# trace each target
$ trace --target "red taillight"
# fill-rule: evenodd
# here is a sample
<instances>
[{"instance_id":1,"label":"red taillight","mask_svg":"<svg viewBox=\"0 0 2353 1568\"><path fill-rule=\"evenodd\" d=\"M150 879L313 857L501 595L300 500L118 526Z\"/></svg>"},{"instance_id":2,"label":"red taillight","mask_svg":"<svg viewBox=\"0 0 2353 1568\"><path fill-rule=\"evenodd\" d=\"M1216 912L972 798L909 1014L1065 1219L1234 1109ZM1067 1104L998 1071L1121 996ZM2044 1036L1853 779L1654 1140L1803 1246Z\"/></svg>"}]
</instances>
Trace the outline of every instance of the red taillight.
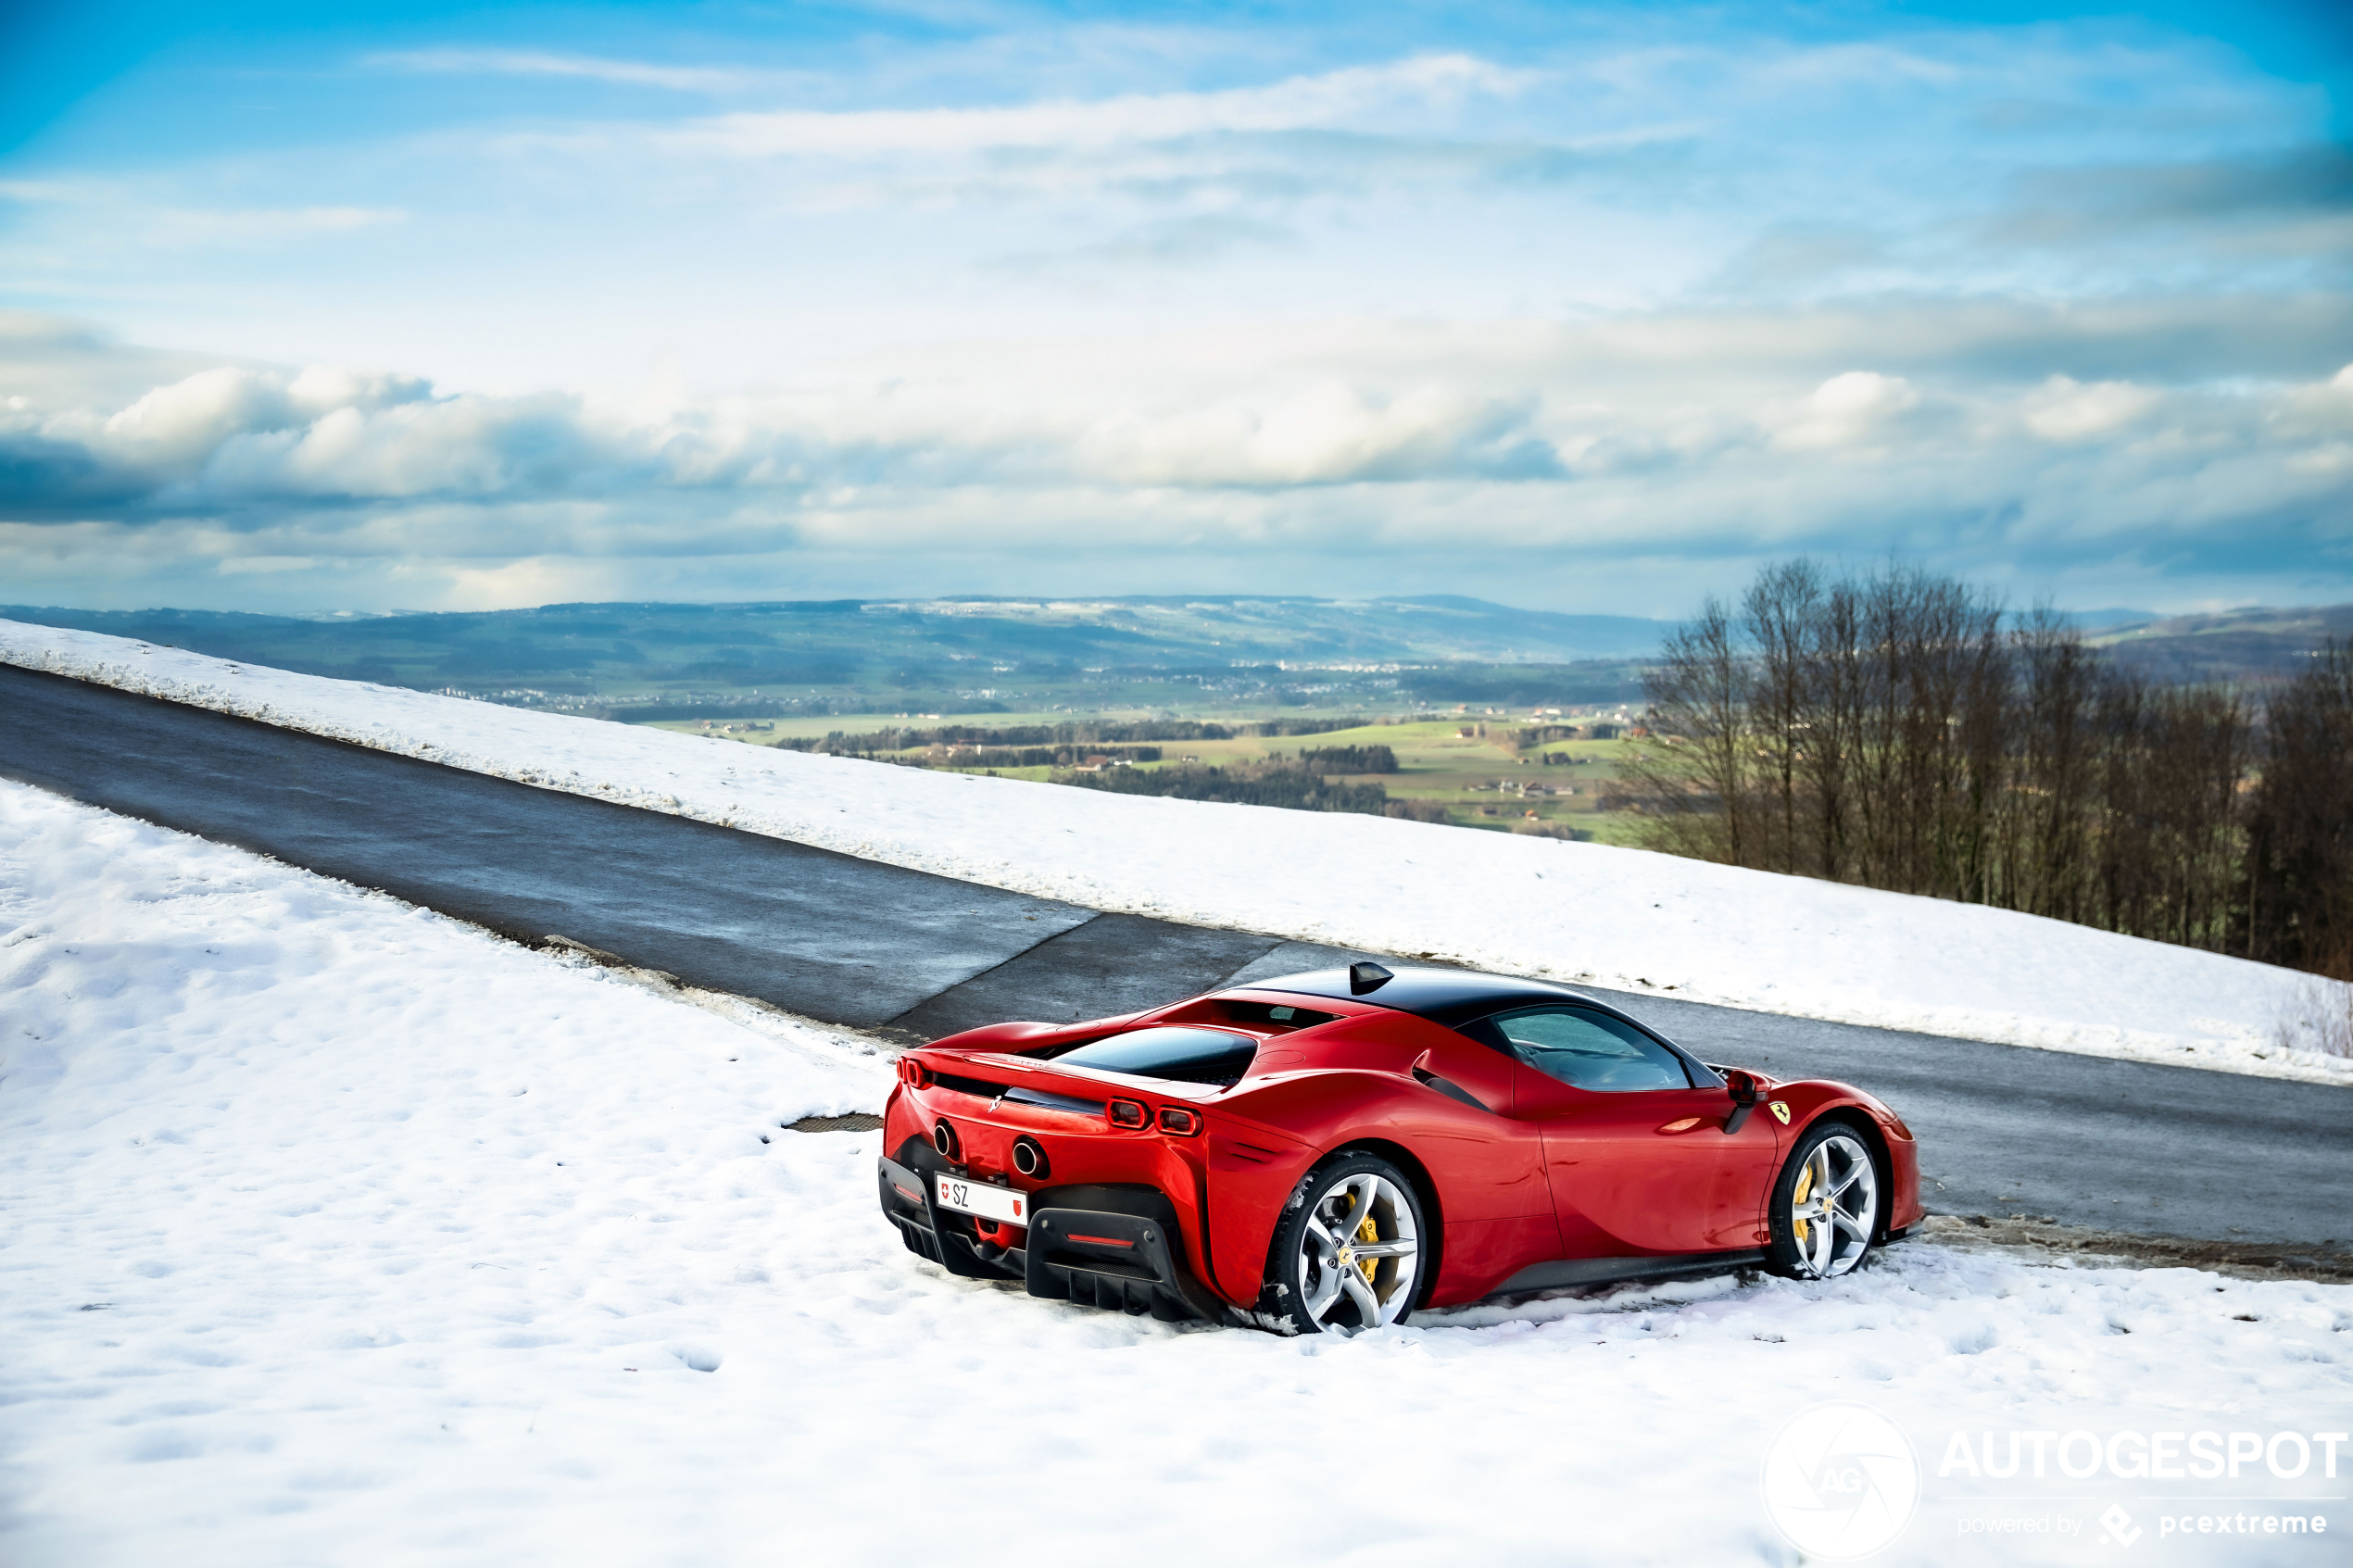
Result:
<instances>
[{"instance_id":1,"label":"red taillight","mask_svg":"<svg viewBox=\"0 0 2353 1568\"><path fill-rule=\"evenodd\" d=\"M1147 1109L1142 1103L1131 1099L1113 1098L1108 1102L1107 1116L1111 1125L1121 1128L1139 1129L1148 1126L1151 1119Z\"/></svg>"},{"instance_id":2,"label":"red taillight","mask_svg":"<svg viewBox=\"0 0 2353 1568\"><path fill-rule=\"evenodd\" d=\"M910 1087L919 1089L930 1086L933 1081L933 1074L924 1064L910 1058L902 1057L898 1063L898 1075L900 1082Z\"/></svg>"},{"instance_id":3,"label":"red taillight","mask_svg":"<svg viewBox=\"0 0 2353 1568\"><path fill-rule=\"evenodd\" d=\"M1159 1111L1158 1123L1162 1132L1176 1135L1195 1135L1201 1132L1202 1123L1199 1114L1188 1109L1176 1107L1164 1107Z\"/></svg>"}]
</instances>

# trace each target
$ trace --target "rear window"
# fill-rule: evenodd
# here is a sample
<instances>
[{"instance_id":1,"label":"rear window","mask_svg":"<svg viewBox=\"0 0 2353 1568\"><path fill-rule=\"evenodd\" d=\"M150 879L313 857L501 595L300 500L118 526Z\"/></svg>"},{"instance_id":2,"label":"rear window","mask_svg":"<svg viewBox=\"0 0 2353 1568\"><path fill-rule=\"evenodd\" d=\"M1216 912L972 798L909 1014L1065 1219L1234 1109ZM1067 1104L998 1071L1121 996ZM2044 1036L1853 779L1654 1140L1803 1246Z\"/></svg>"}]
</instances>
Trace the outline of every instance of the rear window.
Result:
<instances>
[{"instance_id":1,"label":"rear window","mask_svg":"<svg viewBox=\"0 0 2353 1568\"><path fill-rule=\"evenodd\" d=\"M1215 1030L1172 1026L1154 1026L1112 1036L1056 1056L1056 1065L1076 1064L1101 1070L1179 1082L1223 1085L1238 1083L1248 1070L1257 1049L1256 1040Z\"/></svg>"},{"instance_id":2,"label":"rear window","mask_svg":"<svg viewBox=\"0 0 2353 1568\"><path fill-rule=\"evenodd\" d=\"M1283 1034L1331 1022L1340 1015L1297 1004L1225 997L1213 997L1199 999L1165 1016L1170 1026L1228 1024L1265 1034Z\"/></svg>"}]
</instances>

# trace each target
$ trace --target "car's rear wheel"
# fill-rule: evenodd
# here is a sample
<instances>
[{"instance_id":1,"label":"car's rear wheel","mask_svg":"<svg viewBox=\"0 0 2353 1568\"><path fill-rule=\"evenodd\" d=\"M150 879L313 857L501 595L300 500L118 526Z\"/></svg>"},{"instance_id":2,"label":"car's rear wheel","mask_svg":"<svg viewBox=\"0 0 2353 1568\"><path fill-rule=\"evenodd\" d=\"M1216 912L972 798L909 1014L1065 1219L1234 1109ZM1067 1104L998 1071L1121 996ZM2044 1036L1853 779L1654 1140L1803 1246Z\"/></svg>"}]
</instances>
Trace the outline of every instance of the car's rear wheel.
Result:
<instances>
[{"instance_id":1,"label":"car's rear wheel","mask_svg":"<svg viewBox=\"0 0 2353 1568\"><path fill-rule=\"evenodd\" d=\"M1381 1157L1365 1150L1342 1150L1310 1173L1287 1206L1272 1243L1262 1313L1280 1331L1299 1334L1356 1331L1403 1323L1421 1288L1425 1227L1419 1198L1410 1179Z\"/></svg>"},{"instance_id":2,"label":"car's rear wheel","mask_svg":"<svg viewBox=\"0 0 2353 1568\"><path fill-rule=\"evenodd\" d=\"M1834 1122L1812 1128L1799 1140L1776 1182L1769 1212L1771 1233L1768 1261L1773 1272L1794 1278L1829 1278L1851 1273L1865 1261L1881 1219L1877 1168L1860 1135L1846 1123Z\"/></svg>"}]
</instances>

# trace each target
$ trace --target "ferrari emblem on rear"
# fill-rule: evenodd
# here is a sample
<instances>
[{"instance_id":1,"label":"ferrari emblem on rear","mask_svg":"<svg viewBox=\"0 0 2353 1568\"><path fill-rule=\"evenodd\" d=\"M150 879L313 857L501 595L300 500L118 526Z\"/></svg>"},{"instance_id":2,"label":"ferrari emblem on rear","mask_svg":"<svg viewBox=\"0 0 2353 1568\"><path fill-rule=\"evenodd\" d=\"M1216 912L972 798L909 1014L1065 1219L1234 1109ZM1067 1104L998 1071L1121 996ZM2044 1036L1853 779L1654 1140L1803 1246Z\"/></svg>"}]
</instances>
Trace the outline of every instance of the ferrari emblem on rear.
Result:
<instances>
[{"instance_id":1,"label":"ferrari emblem on rear","mask_svg":"<svg viewBox=\"0 0 2353 1568\"><path fill-rule=\"evenodd\" d=\"M1768 1109L1777 1120L1784 1126L1790 1123L1790 1111L1785 1102L1776 1100L1768 1103Z\"/></svg>"}]
</instances>

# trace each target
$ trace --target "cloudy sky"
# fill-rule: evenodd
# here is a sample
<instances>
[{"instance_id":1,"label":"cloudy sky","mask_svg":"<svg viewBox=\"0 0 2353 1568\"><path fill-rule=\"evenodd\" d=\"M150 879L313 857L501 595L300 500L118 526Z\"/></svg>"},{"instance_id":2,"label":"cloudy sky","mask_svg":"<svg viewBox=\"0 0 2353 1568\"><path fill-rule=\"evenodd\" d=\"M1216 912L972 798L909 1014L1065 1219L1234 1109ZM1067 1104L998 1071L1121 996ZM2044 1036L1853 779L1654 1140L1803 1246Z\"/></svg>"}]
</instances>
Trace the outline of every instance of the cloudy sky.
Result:
<instances>
[{"instance_id":1,"label":"cloudy sky","mask_svg":"<svg viewBox=\"0 0 2353 1568\"><path fill-rule=\"evenodd\" d=\"M96 1L0 12L0 602L296 610L483 608L575 599L1185 592L1466 593L1536 608L1674 615L1780 555L1916 559L2067 606L2182 608L2353 600L2353 31L2330 5L2168 5L2134 11L1991 6L1027 6L984 0L509 7Z\"/></svg>"}]
</instances>

